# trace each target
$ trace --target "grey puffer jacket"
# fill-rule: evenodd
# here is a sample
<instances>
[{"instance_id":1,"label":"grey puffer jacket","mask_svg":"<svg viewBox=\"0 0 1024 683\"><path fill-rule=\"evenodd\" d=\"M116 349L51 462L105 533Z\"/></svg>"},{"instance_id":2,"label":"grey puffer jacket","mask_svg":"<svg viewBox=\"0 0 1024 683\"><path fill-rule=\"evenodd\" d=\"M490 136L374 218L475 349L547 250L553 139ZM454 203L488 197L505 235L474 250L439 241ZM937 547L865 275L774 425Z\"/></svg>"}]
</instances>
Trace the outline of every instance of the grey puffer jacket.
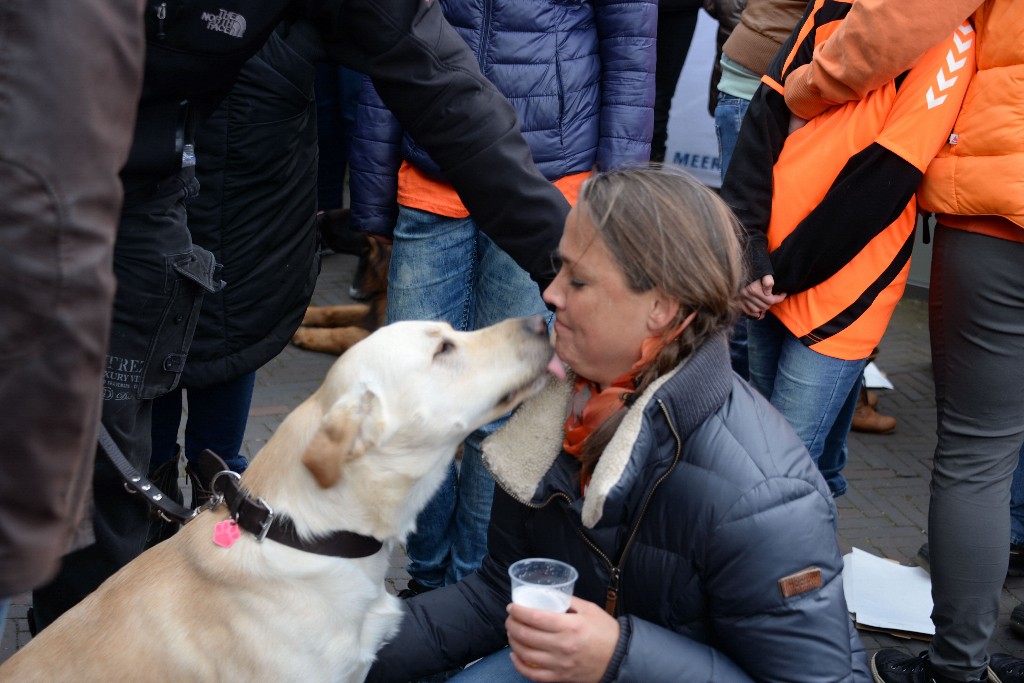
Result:
<instances>
[{"instance_id":1,"label":"grey puffer jacket","mask_svg":"<svg viewBox=\"0 0 1024 683\"><path fill-rule=\"evenodd\" d=\"M603 606L607 590L616 590L621 637L604 680L649 683L771 681L787 683L870 680L865 654L848 613L842 588L842 561L836 538L836 510L824 480L784 418L730 370L726 341L721 336L704 344L693 357L638 398L600 459L584 500L579 495L577 462L560 449L572 386L571 382L554 384L524 406L484 446L486 460L497 482L489 538L489 554L480 570L459 583L409 599L400 633L381 652L368 681L405 681L465 663L507 645L504 624L510 591L507 568L516 559L537 556L559 558L580 571L574 594ZM810 568L820 569L821 582L783 596L781 580Z\"/></svg>"}]
</instances>

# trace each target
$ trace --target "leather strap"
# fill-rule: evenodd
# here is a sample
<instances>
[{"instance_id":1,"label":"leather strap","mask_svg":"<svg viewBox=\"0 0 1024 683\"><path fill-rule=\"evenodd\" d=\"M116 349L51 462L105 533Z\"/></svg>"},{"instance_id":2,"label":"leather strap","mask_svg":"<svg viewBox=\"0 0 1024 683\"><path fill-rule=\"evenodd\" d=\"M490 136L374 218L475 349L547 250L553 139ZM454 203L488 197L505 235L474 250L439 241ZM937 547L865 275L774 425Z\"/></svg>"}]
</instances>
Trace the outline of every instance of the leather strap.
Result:
<instances>
[{"instance_id":1,"label":"leather strap","mask_svg":"<svg viewBox=\"0 0 1024 683\"><path fill-rule=\"evenodd\" d=\"M383 543L375 538L348 531L337 531L326 536L310 540L300 538L291 519L284 514L276 513L261 497L253 500L241 486L239 474L231 471L220 457L208 449L201 453L199 463L200 478L204 482L210 482L210 488L215 495L210 504L192 510L181 505L169 498L127 460L102 423L98 437L101 448L118 471L130 491L142 494L152 506L172 520L184 524L208 507L216 508L223 499L238 526L252 534L261 542L266 538L306 552L335 557L356 558L372 556L382 549Z\"/></svg>"},{"instance_id":2,"label":"leather strap","mask_svg":"<svg viewBox=\"0 0 1024 683\"><path fill-rule=\"evenodd\" d=\"M181 505L167 496L146 477L142 474L129 462L110 435L105 426L101 424L98 439L101 449L118 471L129 491L143 495L149 504L171 520L183 524L191 519L199 510L194 511Z\"/></svg>"}]
</instances>

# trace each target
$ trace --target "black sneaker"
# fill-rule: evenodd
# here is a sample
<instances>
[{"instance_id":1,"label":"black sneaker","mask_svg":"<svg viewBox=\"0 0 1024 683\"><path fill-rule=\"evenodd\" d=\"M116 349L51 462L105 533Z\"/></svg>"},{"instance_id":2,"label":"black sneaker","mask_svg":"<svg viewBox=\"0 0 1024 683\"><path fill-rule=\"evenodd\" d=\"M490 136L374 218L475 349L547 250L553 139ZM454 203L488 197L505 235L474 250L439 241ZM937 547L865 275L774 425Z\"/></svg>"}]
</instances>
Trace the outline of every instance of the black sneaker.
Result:
<instances>
[{"instance_id":1,"label":"black sneaker","mask_svg":"<svg viewBox=\"0 0 1024 683\"><path fill-rule=\"evenodd\" d=\"M397 593L397 597L401 599L408 599L420 594L433 590L434 588L423 585L414 579L410 579L406 588Z\"/></svg>"},{"instance_id":2,"label":"black sneaker","mask_svg":"<svg viewBox=\"0 0 1024 683\"><path fill-rule=\"evenodd\" d=\"M875 683L952 683L951 679L933 672L931 668L927 650L917 656L909 655L900 650L890 648L878 650L871 659L871 670ZM1007 683L1011 681L1015 683L1022 679L1010 678L1001 682ZM979 679L976 683L985 683L985 679ZM992 683L1002 683L997 679L992 679ZM989 671L990 675L992 671L991 665Z\"/></svg>"},{"instance_id":3,"label":"black sneaker","mask_svg":"<svg viewBox=\"0 0 1024 683\"><path fill-rule=\"evenodd\" d=\"M988 670L988 679L989 683L1020 683L1024 682L1024 659L1017 658L1006 654L991 654Z\"/></svg>"},{"instance_id":4,"label":"black sneaker","mask_svg":"<svg viewBox=\"0 0 1024 683\"><path fill-rule=\"evenodd\" d=\"M874 653L871 659L871 670L875 683L931 683L931 676L927 652L922 652L920 656L913 656L896 649L881 649Z\"/></svg>"}]
</instances>

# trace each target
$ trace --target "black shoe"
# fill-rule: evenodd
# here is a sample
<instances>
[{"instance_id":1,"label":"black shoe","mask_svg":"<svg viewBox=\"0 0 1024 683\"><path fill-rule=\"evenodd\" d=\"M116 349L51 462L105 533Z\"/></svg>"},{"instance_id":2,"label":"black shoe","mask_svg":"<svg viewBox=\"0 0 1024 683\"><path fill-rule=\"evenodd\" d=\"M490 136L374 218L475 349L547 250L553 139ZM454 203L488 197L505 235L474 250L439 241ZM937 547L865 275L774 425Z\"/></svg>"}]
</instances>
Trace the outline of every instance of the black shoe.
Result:
<instances>
[{"instance_id":1,"label":"black shoe","mask_svg":"<svg viewBox=\"0 0 1024 683\"><path fill-rule=\"evenodd\" d=\"M1024 638L1024 604L1021 604L1014 607L1011 612L1009 625L1013 633L1019 637Z\"/></svg>"},{"instance_id":2,"label":"black shoe","mask_svg":"<svg viewBox=\"0 0 1024 683\"><path fill-rule=\"evenodd\" d=\"M927 652L922 652L920 656L916 657L895 649L881 649L874 653L870 663L873 680L877 683L931 683L931 675Z\"/></svg>"},{"instance_id":3,"label":"black shoe","mask_svg":"<svg viewBox=\"0 0 1024 683\"><path fill-rule=\"evenodd\" d=\"M1024 682L1024 659L1017 658L1006 654L991 654L988 670L988 679L989 683L1020 683Z\"/></svg>"},{"instance_id":4,"label":"black shoe","mask_svg":"<svg viewBox=\"0 0 1024 683\"><path fill-rule=\"evenodd\" d=\"M397 597L403 600L414 597L417 595L431 591L434 588L425 586L414 579L410 579L406 588L397 593Z\"/></svg>"},{"instance_id":5,"label":"black shoe","mask_svg":"<svg viewBox=\"0 0 1024 683\"><path fill-rule=\"evenodd\" d=\"M932 671L927 650L917 656L909 655L900 650L890 648L878 650L871 659L871 670L875 683L953 683L950 679ZM1011 682L1016 683L1022 679L1010 678L1001 682L1006 683ZM975 683L985 683L986 679L978 679ZM992 683L1001 683L999 679L992 679ZM991 665L989 671L990 675L992 671Z\"/></svg>"}]
</instances>

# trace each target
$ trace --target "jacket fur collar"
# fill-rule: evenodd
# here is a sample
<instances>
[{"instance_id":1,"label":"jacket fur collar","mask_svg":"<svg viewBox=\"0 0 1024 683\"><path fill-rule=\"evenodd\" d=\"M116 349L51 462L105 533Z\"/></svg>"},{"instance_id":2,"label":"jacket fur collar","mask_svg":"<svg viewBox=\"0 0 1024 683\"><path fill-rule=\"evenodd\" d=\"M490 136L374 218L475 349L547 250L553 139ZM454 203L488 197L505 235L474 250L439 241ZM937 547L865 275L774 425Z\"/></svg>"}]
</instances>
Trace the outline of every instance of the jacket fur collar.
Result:
<instances>
[{"instance_id":1,"label":"jacket fur collar","mask_svg":"<svg viewBox=\"0 0 1024 683\"><path fill-rule=\"evenodd\" d=\"M688 359L653 383L635 402L622 421L595 468L582 509L582 522L589 528L595 527L601 519L608 501L621 491L628 490L641 469L637 463L631 463L634 447L656 397L666 403L681 442L698 425L721 406L731 390L732 376L725 336L718 336L705 343ZM483 443L483 461L501 487L523 504L536 504L539 486L562 451L564 425L570 407L575 377L570 373L565 381L550 381L542 392L522 405L505 424Z\"/></svg>"}]
</instances>

